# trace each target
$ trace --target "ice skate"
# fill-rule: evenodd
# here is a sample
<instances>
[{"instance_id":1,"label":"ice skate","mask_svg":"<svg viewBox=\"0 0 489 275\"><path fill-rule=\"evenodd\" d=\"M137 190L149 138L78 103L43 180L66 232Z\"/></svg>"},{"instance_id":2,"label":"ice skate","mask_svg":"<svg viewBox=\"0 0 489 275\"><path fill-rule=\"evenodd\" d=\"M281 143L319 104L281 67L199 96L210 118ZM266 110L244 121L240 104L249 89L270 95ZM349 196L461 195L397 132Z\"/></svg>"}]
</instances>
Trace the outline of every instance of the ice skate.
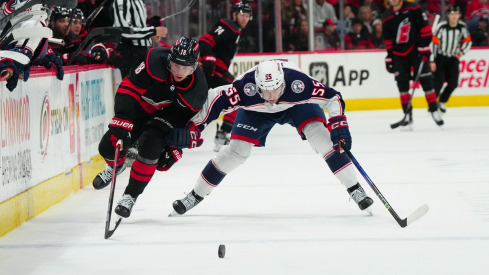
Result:
<instances>
[{"instance_id":1,"label":"ice skate","mask_svg":"<svg viewBox=\"0 0 489 275\"><path fill-rule=\"evenodd\" d=\"M169 216L176 216L185 214L186 212L194 207L201 202L204 198L198 195L192 190L186 197L180 200L177 200L173 202L173 207L174 211L171 212Z\"/></svg>"},{"instance_id":2,"label":"ice skate","mask_svg":"<svg viewBox=\"0 0 489 275\"><path fill-rule=\"evenodd\" d=\"M132 198L129 194L124 194L120 200L119 201L117 206L114 211L116 214L123 218L127 218L131 215L132 209L135 203L136 199Z\"/></svg>"},{"instance_id":3,"label":"ice skate","mask_svg":"<svg viewBox=\"0 0 489 275\"><path fill-rule=\"evenodd\" d=\"M222 147L230 143L230 133L220 130L220 126L221 125L217 124L217 128L214 142L215 142L214 152L219 152Z\"/></svg>"},{"instance_id":4,"label":"ice skate","mask_svg":"<svg viewBox=\"0 0 489 275\"><path fill-rule=\"evenodd\" d=\"M357 184L347 189L348 193L350 194L350 198L354 200L357 205L359 206L360 210L366 210L369 214L373 215L372 214L370 207L373 203L373 200L369 197L367 195L364 190L360 185L358 182Z\"/></svg>"},{"instance_id":5,"label":"ice skate","mask_svg":"<svg viewBox=\"0 0 489 275\"><path fill-rule=\"evenodd\" d=\"M438 126L440 126L444 124L444 122L439 111L438 110L436 111L431 112L431 114L434 120Z\"/></svg>"},{"instance_id":6,"label":"ice skate","mask_svg":"<svg viewBox=\"0 0 489 275\"><path fill-rule=\"evenodd\" d=\"M409 111L411 112L405 114L405 118L400 122L400 130L403 131L412 131L413 118L412 117L412 111Z\"/></svg>"},{"instance_id":7,"label":"ice skate","mask_svg":"<svg viewBox=\"0 0 489 275\"><path fill-rule=\"evenodd\" d=\"M106 164L106 169L99 173L94 179L92 183L93 187L98 190L104 188L110 184L112 177L112 170L113 172L112 166ZM125 163L118 167L116 171L116 175L120 175L126 168L126 167Z\"/></svg>"},{"instance_id":8,"label":"ice skate","mask_svg":"<svg viewBox=\"0 0 489 275\"><path fill-rule=\"evenodd\" d=\"M440 111L442 112L440 113L446 113L446 107L445 103L441 102L438 102L438 106Z\"/></svg>"}]
</instances>

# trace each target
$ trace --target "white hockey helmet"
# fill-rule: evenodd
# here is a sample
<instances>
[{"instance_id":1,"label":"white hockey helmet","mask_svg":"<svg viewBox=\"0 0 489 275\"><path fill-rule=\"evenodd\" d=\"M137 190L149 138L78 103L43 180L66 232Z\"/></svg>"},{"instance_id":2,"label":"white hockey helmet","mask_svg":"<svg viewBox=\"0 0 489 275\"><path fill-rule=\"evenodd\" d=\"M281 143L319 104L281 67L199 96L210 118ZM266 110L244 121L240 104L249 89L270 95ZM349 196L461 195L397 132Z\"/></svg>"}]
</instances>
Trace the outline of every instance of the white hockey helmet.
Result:
<instances>
[{"instance_id":1,"label":"white hockey helmet","mask_svg":"<svg viewBox=\"0 0 489 275\"><path fill-rule=\"evenodd\" d=\"M260 95L263 99L262 90L268 91L275 90L282 86L282 91L280 95L282 95L284 90L285 81L284 74L282 67L274 60L265 61L260 63L257 67L255 73L255 82L258 89L257 90Z\"/></svg>"}]
</instances>

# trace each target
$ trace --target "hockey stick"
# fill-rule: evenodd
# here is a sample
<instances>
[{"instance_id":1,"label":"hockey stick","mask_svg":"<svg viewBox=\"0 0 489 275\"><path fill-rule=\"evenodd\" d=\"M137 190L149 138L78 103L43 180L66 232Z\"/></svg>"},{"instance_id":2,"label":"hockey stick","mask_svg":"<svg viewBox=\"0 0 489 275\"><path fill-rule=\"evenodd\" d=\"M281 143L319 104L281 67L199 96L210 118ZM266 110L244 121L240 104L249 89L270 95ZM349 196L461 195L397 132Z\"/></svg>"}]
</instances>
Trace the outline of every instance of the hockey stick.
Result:
<instances>
[{"instance_id":1,"label":"hockey stick","mask_svg":"<svg viewBox=\"0 0 489 275\"><path fill-rule=\"evenodd\" d=\"M414 85L411 93L410 94L410 98L406 108L408 111L411 107L412 108L411 104L414 93L421 74L422 69L424 65L424 60L421 60L415 79ZM405 113L403 119L398 122L394 123L390 125L391 129L395 129L399 127L400 126L404 126L408 125L407 117L409 113Z\"/></svg>"},{"instance_id":2,"label":"hockey stick","mask_svg":"<svg viewBox=\"0 0 489 275\"><path fill-rule=\"evenodd\" d=\"M104 0L96 9L92 11L92 13L88 16L86 20L85 29L88 31L90 31L90 27L94 20L98 15L104 7L108 1L112 1L111 2L108 6L110 6L113 4L113 0Z\"/></svg>"},{"instance_id":3,"label":"hockey stick","mask_svg":"<svg viewBox=\"0 0 489 275\"><path fill-rule=\"evenodd\" d=\"M114 193L115 189L116 179L116 175L117 163L119 158L119 154L122 146L122 141L123 140L119 139L116 144L114 163L113 168L113 172L111 182L110 194L106 219L105 234L105 239L107 239L111 237L123 219L120 216L117 221L113 230L110 230L111 215L112 211Z\"/></svg>"},{"instance_id":4,"label":"hockey stick","mask_svg":"<svg viewBox=\"0 0 489 275\"><path fill-rule=\"evenodd\" d=\"M185 8L178 12L167 16L159 20L162 21L163 21L167 19L171 18L187 11L191 8L191 6L197 1L195 0L191 0L187 5Z\"/></svg>"},{"instance_id":5,"label":"hockey stick","mask_svg":"<svg viewBox=\"0 0 489 275\"><path fill-rule=\"evenodd\" d=\"M89 32L81 44L73 54L72 53L69 60L66 65L71 65L75 61L76 57L80 52L88 47L92 43L94 44L102 42L111 42L116 43L120 40L121 34L126 28L108 27L102 28L97 28Z\"/></svg>"},{"instance_id":6,"label":"hockey stick","mask_svg":"<svg viewBox=\"0 0 489 275\"><path fill-rule=\"evenodd\" d=\"M378 197L400 226L403 228L407 226L415 221L427 213L429 209L428 205L424 204L416 210L405 219L401 219L384 197L376 186L363 169L347 147L346 147L344 143L341 143L341 147L359 171Z\"/></svg>"}]
</instances>

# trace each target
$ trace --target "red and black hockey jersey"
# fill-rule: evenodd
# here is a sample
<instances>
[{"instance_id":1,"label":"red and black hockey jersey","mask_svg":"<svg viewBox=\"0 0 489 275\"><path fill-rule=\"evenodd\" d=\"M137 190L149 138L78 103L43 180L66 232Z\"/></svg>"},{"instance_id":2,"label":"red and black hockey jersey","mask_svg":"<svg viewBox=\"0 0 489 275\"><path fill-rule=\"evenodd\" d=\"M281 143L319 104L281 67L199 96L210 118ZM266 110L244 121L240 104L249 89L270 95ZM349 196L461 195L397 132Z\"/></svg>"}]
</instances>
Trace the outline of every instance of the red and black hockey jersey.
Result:
<instances>
[{"instance_id":1,"label":"red and black hockey jersey","mask_svg":"<svg viewBox=\"0 0 489 275\"><path fill-rule=\"evenodd\" d=\"M383 19L383 35L385 44L389 55L406 56L414 50L416 50L421 53L425 53L430 51L429 45L432 39L432 31L426 16L421 10L421 8L418 4L404 1L399 11L394 11L392 7L384 12Z\"/></svg>"},{"instance_id":2,"label":"red and black hockey jersey","mask_svg":"<svg viewBox=\"0 0 489 275\"><path fill-rule=\"evenodd\" d=\"M211 55L216 58L216 66L217 66L227 71L229 66L237 51L239 39L241 32L239 27L236 22L229 19L220 19L220 21L215 25L211 31L203 35L199 40L199 45L201 58Z\"/></svg>"},{"instance_id":3,"label":"red and black hockey jersey","mask_svg":"<svg viewBox=\"0 0 489 275\"><path fill-rule=\"evenodd\" d=\"M131 70L128 76L123 79L116 92L114 112L117 117L127 119L133 122L137 120L140 116L156 115L160 118L165 120L169 126L166 130L169 132L172 127L185 127L186 123L197 113L199 112L206 100L208 93L208 89L204 74L199 66L197 67L193 74L180 82L176 82L168 68L168 55L171 49L162 47L149 49L147 53Z\"/></svg>"}]
</instances>

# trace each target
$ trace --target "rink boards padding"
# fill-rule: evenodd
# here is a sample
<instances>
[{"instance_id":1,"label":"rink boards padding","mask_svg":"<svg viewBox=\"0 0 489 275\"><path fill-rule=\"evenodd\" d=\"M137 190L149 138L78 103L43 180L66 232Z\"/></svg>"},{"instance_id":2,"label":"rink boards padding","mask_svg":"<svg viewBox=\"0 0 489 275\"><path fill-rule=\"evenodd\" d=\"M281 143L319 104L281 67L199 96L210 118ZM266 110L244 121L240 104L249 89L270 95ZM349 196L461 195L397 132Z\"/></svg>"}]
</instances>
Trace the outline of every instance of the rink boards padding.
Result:
<instances>
[{"instance_id":1,"label":"rink boards padding","mask_svg":"<svg viewBox=\"0 0 489 275\"><path fill-rule=\"evenodd\" d=\"M17 226L35 216L72 193L89 184L95 175L103 169L105 163L98 154L98 143L113 115L113 96L119 74L115 70L104 65L66 66L64 80L60 82L55 75L55 71L38 68L33 68L31 76L27 82L20 81L18 86L13 92L7 91L3 81L0 90L1 94L0 111L0 152L2 173L0 175L0 237Z\"/></svg>"},{"instance_id":2,"label":"rink boards padding","mask_svg":"<svg viewBox=\"0 0 489 275\"><path fill-rule=\"evenodd\" d=\"M36 216L74 192L90 184L95 175L103 169L105 163L98 154L98 143L113 115L113 94L120 80L118 71L103 65L65 66L65 77L63 81L56 80L55 69L33 68L28 82L19 81L19 85L14 92L8 92L3 81L0 87L1 98L0 107L0 155L1 159L0 210L0 236L4 235L24 222ZM319 80L341 92L346 103L346 111L361 110L396 109L400 107L399 95L393 75L386 73L384 63L385 51L372 50L367 52L361 51L318 53L250 54L238 54L229 68L230 72L236 76L246 71L261 61L275 58L293 60L304 71ZM447 107L470 106L489 106L489 49L474 49L462 58L459 86L448 103ZM412 104L416 108L428 108L423 93L418 87Z\"/></svg>"}]
</instances>

